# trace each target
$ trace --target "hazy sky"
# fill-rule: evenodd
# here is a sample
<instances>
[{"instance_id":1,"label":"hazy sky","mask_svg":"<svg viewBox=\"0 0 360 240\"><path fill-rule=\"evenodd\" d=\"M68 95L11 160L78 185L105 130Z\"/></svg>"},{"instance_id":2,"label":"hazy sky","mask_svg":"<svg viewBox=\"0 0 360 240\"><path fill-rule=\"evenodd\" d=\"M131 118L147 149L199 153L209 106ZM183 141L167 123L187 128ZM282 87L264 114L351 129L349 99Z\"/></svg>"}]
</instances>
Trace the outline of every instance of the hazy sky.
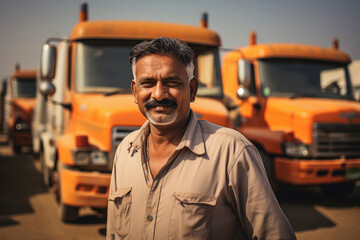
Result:
<instances>
[{"instance_id":1,"label":"hazy sky","mask_svg":"<svg viewBox=\"0 0 360 240\"><path fill-rule=\"evenodd\" d=\"M248 44L249 32L253 30L258 33L258 42L285 42L311 44L331 47L334 36L340 40L340 49L349 53L353 60L360 59L360 0L180 0L176 1L170 0L89 0L89 20L133 20L162 21L195 25L199 25L201 13L205 11L209 13L209 27L220 34L223 48L234 48ZM15 63L19 62L22 68L36 68L39 64L41 46L48 37L64 37L69 35L73 26L77 23L79 6L82 0L0 0L0 30L1 34L0 51L0 80L12 73Z\"/></svg>"}]
</instances>

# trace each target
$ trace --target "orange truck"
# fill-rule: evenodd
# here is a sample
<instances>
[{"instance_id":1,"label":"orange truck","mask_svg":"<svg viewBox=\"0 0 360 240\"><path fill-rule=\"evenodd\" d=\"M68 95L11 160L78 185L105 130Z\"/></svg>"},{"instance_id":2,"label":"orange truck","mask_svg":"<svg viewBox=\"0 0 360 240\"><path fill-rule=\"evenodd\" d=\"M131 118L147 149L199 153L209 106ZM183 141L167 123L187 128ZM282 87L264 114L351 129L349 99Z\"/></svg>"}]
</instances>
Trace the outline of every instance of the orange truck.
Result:
<instances>
[{"instance_id":1,"label":"orange truck","mask_svg":"<svg viewBox=\"0 0 360 240\"><path fill-rule=\"evenodd\" d=\"M224 92L227 107L232 111L233 119L240 119L235 126L238 130L257 146L262 156L266 170L274 191L278 190L281 183L296 185L319 185L325 195L332 196L344 196L348 194L354 189L356 180L360 179L360 103L354 100L348 66L351 61L349 56L338 49L338 40L334 39L333 48L327 48L297 44L256 44L256 33L251 32L249 45L226 53L223 59L222 71Z\"/></svg>"},{"instance_id":2,"label":"orange truck","mask_svg":"<svg viewBox=\"0 0 360 240\"><path fill-rule=\"evenodd\" d=\"M58 200L61 220L67 222L75 221L80 207L90 207L96 209L103 209L107 207L107 198L114 153L118 145L127 134L139 128L145 121L133 99L130 87L132 73L128 58L131 48L136 44L144 40L150 40L157 37L166 36L181 39L192 47L195 53L196 75L201 83L196 100L191 106L198 118L205 119L220 125L231 127L231 121L226 108L222 102L221 70L218 49L221 43L218 34L208 29L206 15L202 21L200 27L168 23L133 21L88 21L87 4L82 4L80 12L79 23L75 25L68 39L48 39L42 50L40 67L41 79L39 90L44 96L37 96L46 100L46 104L39 102L35 119L43 123L40 131L40 145L38 149L42 163L44 184L53 185ZM47 116L46 121L40 116Z\"/></svg>"},{"instance_id":3,"label":"orange truck","mask_svg":"<svg viewBox=\"0 0 360 240\"><path fill-rule=\"evenodd\" d=\"M5 108L5 113L7 124L6 132L7 132L10 145L14 153L21 153L22 147L24 146L31 147L32 143L31 130L32 116L34 105L36 90L36 78L37 74L36 70L21 70L19 64L17 64L14 71L8 81L7 92L5 98L6 105Z\"/></svg>"}]
</instances>

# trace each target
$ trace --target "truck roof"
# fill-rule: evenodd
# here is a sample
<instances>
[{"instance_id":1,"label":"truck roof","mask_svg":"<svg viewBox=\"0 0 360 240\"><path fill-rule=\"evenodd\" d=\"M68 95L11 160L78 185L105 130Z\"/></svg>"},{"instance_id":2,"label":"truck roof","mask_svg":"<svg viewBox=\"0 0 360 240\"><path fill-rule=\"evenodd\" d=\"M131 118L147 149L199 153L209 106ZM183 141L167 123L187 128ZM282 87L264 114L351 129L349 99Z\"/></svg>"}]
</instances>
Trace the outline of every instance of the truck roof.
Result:
<instances>
[{"instance_id":1,"label":"truck roof","mask_svg":"<svg viewBox=\"0 0 360 240\"><path fill-rule=\"evenodd\" d=\"M290 58L320 60L330 61L341 62L347 63L351 61L350 57L346 53L336 49L309 45L299 44L273 43L275 44L257 44L240 48L228 53L226 57L228 59L234 58L235 59L244 58L248 60L262 59L267 58Z\"/></svg>"},{"instance_id":2,"label":"truck roof","mask_svg":"<svg viewBox=\"0 0 360 240\"><path fill-rule=\"evenodd\" d=\"M152 22L140 21L87 21L79 23L72 29L71 40L96 39L117 39L140 40L148 39L148 40L164 36L180 39L188 43L209 45L214 46L221 46L221 41L219 35L215 32L207 28L203 27L194 26L171 23Z\"/></svg>"},{"instance_id":3,"label":"truck roof","mask_svg":"<svg viewBox=\"0 0 360 240\"><path fill-rule=\"evenodd\" d=\"M25 69L23 70L15 70L12 74L11 76L15 78L36 78L37 72L36 70L29 70Z\"/></svg>"}]
</instances>

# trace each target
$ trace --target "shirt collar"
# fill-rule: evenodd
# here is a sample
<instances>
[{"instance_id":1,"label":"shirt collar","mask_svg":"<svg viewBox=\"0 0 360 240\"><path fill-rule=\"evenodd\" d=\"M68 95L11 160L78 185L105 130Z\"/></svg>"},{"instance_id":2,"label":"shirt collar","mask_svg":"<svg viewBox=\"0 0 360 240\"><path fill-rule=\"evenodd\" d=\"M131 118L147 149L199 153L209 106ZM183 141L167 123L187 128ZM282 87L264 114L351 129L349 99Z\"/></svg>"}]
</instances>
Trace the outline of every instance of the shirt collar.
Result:
<instances>
[{"instance_id":1,"label":"shirt collar","mask_svg":"<svg viewBox=\"0 0 360 240\"><path fill-rule=\"evenodd\" d=\"M176 150L180 150L185 147L189 148L192 152L198 155L201 155L205 153L205 145L202 132L201 127L197 120L194 112L190 108L190 118L182 139L176 149ZM129 153L132 147L137 152L145 143L150 130L149 122L147 120L140 129L138 134L134 137L133 141L130 141L128 149Z\"/></svg>"},{"instance_id":2,"label":"shirt collar","mask_svg":"<svg viewBox=\"0 0 360 240\"><path fill-rule=\"evenodd\" d=\"M191 110L190 111L190 118L186 129L181 141L178 146L177 149L181 149L185 147L189 148L192 152L198 155L201 155L205 153L205 145L204 141L201 127L196 117L195 113Z\"/></svg>"}]
</instances>

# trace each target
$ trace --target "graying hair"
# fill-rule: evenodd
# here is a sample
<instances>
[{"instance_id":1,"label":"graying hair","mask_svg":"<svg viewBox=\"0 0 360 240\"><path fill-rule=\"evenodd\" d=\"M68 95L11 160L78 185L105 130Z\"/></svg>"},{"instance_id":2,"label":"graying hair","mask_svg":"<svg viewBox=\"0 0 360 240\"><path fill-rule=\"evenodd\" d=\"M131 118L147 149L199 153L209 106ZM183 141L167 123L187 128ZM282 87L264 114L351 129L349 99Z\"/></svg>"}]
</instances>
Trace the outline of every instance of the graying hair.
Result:
<instances>
[{"instance_id":1,"label":"graying hair","mask_svg":"<svg viewBox=\"0 0 360 240\"><path fill-rule=\"evenodd\" d=\"M132 66L132 70L134 79L136 82L136 64L139 59L145 56L153 54L170 56L169 55L177 57L180 60L186 65L186 69L187 75L189 81L194 78L194 62L193 64L194 53L192 49L188 45L182 41L178 39L165 37L161 37L148 41L144 41L136 45L132 50L129 57L129 61Z\"/></svg>"}]
</instances>

